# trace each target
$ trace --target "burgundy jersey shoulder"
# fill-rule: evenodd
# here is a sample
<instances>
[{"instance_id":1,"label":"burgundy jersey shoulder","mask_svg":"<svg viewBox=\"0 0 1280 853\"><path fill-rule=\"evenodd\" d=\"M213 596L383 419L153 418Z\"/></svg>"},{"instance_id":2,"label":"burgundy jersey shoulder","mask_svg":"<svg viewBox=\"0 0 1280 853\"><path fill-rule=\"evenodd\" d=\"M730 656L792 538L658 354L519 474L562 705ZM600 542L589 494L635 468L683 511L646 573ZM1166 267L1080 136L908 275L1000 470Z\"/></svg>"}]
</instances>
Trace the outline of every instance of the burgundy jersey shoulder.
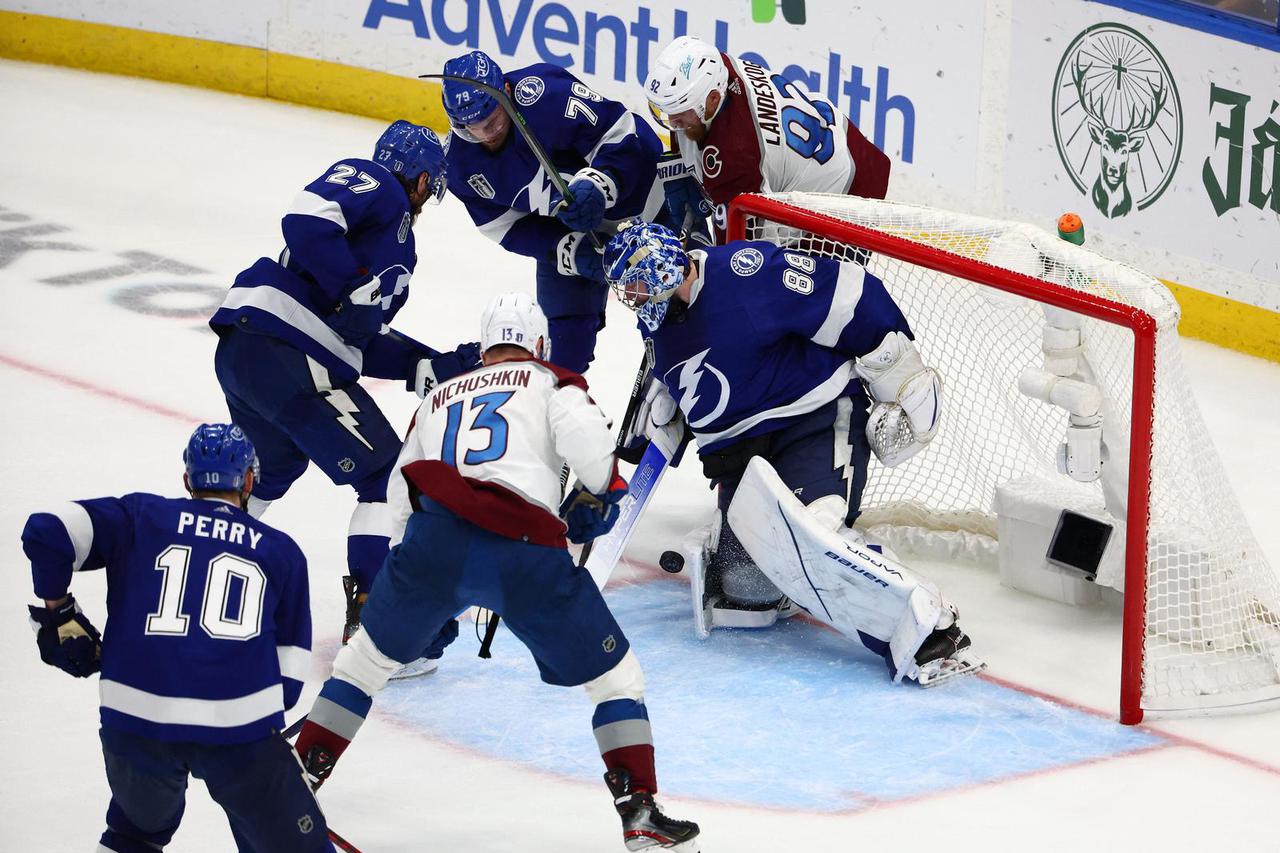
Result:
<instances>
[{"instance_id":1,"label":"burgundy jersey shoulder","mask_svg":"<svg viewBox=\"0 0 1280 853\"><path fill-rule=\"evenodd\" d=\"M550 371L555 375L557 382L556 387L576 386L589 394L588 384L584 377L577 373L540 359L530 359Z\"/></svg>"},{"instance_id":2,"label":"burgundy jersey shoulder","mask_svg":"<svg viewBox=\"0 0 1280 853\"><path fill-rule=\"evenodd\" d=\"M722 53L722 58L728 70L728 86L722 107L710 125L707 135L698 145L704 190L713 203L726 205L739 194L759 191L763 183L762 156L758 131L748 95L745 90L746 83L740 75L737 64L732 58Z\"/></svg>"}]
</instances>

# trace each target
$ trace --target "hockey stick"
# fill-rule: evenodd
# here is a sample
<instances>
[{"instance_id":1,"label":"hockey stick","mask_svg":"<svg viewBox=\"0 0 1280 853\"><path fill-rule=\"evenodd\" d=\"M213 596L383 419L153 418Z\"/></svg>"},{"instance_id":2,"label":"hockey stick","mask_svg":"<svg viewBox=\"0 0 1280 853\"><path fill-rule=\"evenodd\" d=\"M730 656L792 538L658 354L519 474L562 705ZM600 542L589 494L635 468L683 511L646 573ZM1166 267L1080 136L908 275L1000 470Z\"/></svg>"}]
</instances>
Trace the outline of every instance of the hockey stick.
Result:
<instances>
[{"instance_id":1,"label":"hockey stick","mask_svg":"<svg viewBox=\"0 0 1280 853\"><path fill-rule=\"evenodd\" d=\"M361 851L333 830L329 828L328 833L329 840L339 849L345 853L361 853Z\"/></svg>"},{"instance_id":2,"label":"hockey stick","mask_svg":"<svg viewBox=\"0 0 1280 853\"><path fill-rule=\"evenodd\" d=\"M434 79L459 82L486 92L496 99L501 107L511 119L516 129L523 138L549 178L566 203L574 200L567 184L505 90L467 77L442 73L418 75L420 79ZM599 236L593 230L587 233L597 251L603 253L604 245Z\"/></svg>"},{"instance_id":3,"label":"hockey stick","mask_svg":"<svg viewBox=\"0 0 1280 853\"><path fill-rule=\"evenodd\" d=\"M662 430L651 440L630 480L627 495L622 501L619 518L609 533L591 541L587 559L580 561L600 589L604 588L631 538L643 511L651 499L667 469L678 456L683 444L674 431Z\"/></svg>"}]
</instances>

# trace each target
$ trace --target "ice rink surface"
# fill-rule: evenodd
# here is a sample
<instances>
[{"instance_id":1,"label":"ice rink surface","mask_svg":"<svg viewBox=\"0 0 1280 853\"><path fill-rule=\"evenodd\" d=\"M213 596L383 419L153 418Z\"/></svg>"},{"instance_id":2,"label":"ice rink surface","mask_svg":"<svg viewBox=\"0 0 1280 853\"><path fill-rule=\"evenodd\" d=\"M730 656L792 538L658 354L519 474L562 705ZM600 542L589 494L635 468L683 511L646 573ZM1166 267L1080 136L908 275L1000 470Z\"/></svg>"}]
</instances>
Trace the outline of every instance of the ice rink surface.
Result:
<instances>
[{"instance_id":1,"label":"ice rink surface","mask_svg":"<svg viewBox=\"0 0 1280 853\"><path fill-rule=\"evenodd\" d=\"M968 567L916 563L958 604L991 676L929 691L890 685L878 660L831 633L800 622L757 633L719 632L703 643L693 639L686 580L653 569L658 554L711 516L713 502L696 466L687 463L665 480L607 596L645 667L664 800L670 813L702 823L703 851L1080 851L1280 850L1280 713L1117 725L1120 611L1066 607L1001 588L992 574ZM0 850L92 851L108 799L97 738L96 679L77 681L41 664L25 617L31 582L18 537L26 515L59 500L140 491L177 495L181 488L181 448L195 423L227 417L211 366L215 338L203 323L233 276L257 257L280 251L279 219L296 191L340 157L367 155L383 124L348 116L163 84L0 61L4 121L0 128L0 388L8 405L0 427L6 497L0 505L0 548L12 592L0 626L6 701L0 707ZM492 661L480 661L468 622L436 676L390 687L320 797L332 825L367 853L414 851L590 853L622 849L590 727L591 709L579 691L545 687L518 641L500 631ZM1279 563L1280 365L1185 341L1193 387L1250 523L1274 566ZM496 291L533 288L531 262L506 254L474 230L461 205L450 199L417 222L419 265L398 328L440 349L476 338L479 312ZM316 655L302 711L327 673L339 637L345 530L354 497L312 469L265 518L298 539L311 562ZM640 350L627 309L613 303L589 378L595 398L614 416L622 412ZM196 782L173 851L233 850L223 816ZM394 383L372 382L368 387L396 427L406 424L417 400ZM102 573L76 577L73 588L91 618L103 624Z\"/></svg>"}]
</instances>

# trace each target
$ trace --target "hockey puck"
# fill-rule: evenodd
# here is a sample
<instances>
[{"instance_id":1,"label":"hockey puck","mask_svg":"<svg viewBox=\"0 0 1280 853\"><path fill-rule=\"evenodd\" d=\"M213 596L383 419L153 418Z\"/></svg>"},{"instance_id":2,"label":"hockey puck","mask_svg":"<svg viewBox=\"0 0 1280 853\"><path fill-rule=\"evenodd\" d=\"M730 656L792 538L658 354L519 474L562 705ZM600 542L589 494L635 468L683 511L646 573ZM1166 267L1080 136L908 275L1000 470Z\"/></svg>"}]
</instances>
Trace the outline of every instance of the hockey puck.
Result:
<instances>
[{"instance_id":1,"label":"hockey puck","mask_svg":"<svg viewBox=\"0 0 1280 853\"><path fill-rule=\"evenodd\" d=\"M685 561L683 555L675 551L668 550L663 552L660 557L659 562L660 567L665 571L673 574L681 572L684 566Z\"/></svg>"}]
</instances>

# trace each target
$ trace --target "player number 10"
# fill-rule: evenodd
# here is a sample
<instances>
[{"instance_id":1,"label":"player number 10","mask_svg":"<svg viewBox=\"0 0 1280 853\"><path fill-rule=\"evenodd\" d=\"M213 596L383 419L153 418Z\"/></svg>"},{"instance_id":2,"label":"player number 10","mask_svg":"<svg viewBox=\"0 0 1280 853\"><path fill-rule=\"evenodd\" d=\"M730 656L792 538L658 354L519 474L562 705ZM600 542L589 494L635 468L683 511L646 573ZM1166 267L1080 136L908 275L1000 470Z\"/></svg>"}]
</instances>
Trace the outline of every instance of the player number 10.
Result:
<instances>
[{"instance_id":1,"label":"player number 10","mask_svg":"<svg viewBox=\"0 0 1280 853\"><path fill-rule=\"evenodd\" d=\"M256 563L223 552L208 563L199 624L207 635L215 639L248 640L260 634L267 577ZM148 615L145 633L151 635L186 636L190 617L181 613L191 557L191 547L172 545L156 558L155 569L163 573L161 596L157 611ZM236 579L240 582L238 618L231 618L227 615L228 607L235 593L233 584Z\"/></svg>"}]
</instances>

